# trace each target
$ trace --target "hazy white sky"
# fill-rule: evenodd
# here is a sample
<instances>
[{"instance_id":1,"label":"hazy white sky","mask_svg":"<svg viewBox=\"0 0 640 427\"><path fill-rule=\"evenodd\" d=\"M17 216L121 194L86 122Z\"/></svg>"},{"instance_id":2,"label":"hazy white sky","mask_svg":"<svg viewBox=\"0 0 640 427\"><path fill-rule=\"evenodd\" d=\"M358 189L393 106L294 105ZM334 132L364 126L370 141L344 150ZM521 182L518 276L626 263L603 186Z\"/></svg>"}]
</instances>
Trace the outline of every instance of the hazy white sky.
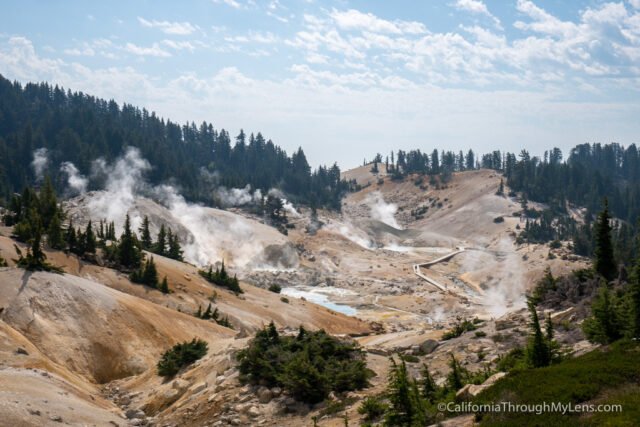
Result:
<instances>
[{"instance_id":1,"label":"hazy white sky","mask_svg":"<svg viewBox=\"0 0 640 427\"><path fill-rule=\"evenodd\" d=\"M242 128L247 132L260 132L290 152L301 145L313 164L338 162L343 167L358 165L363 157L395 149L474 149L481 152L496 148L518 151L524 147L537 154L555 145L565 149L582 142L640 143L640 0L619 2L540 0L347 1L291 0L202 0L190 2L132 1L89 2L20 0L4 2L0 23L0 75L24 82L45 80L68 88L145 107L178 122L206 120L234 135Z\"/></svg>"}]
</instances>

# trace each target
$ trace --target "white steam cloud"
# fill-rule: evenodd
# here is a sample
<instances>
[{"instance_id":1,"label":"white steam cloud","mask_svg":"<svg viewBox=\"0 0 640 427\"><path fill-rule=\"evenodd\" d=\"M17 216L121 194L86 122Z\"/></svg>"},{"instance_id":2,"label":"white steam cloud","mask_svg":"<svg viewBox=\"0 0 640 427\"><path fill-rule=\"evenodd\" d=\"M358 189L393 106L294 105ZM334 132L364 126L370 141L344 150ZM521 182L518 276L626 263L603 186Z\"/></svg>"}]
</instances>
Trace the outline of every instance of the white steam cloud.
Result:
<instances>
[{"instance_id":1,"label":"white steam cloud","mask_svg":"<svg viewBox=\"0 0 640 427\"><path fill-rule=\"evenodd\" d=\"M247 186L243 188L236 188L228 189L225 187L219 187L215 192L215 196L223 206L241 206L258 203L262 200L262 192L258 189L252 192L251 185L247 184Z\"/></svg>"},{"instance_id":2,"label":"white steam cloud","mask_svg":"<svg viewBox=\"0 0 640 427\"><path fill-rule=\"evenodd\" d=\"M273 197L277 197L281 199L283 205L283 209L291 216L296 218L301 217L299 213L295 208L292 203L287 200L284 195L280 190L271 188L268 193Z\"/></svg>"},{"instance_id":3,"label":"white steam cloud","mask_svg":"<svg viewBox=\"0 0 640 427\"><path fill-rule=\"evenodd\" d=\"M396 229L403 229L394 217L398 209L397 205L385 202L382 194L378 191L375 192L371 193L366 197L365 202L369 207L371 216L374 219L382 222Z\"/></svg>"},{"instance_id":4,"label":"white steam cloud","mask_svg":"<svg viewBox=\"0 0 640 427\"><path fill-rule=\"evenodd\" d=\"M45 148L40 148L33 151L33 159L31 163L37 181L42 181L44 172L48 165L48 150Z\"/></svg>"},{"instance_id":5,"label":"white steam cloud","mask_svg":"<svg viewBox=\"0 0 640 427\"><path fill-rule=\"evenodd\" d=\"M143 173L150 169L150 165L140 154L137 148L129 147L123 156L117 159L114 164L110 165L103 158L93 162L93 175L97 177L104 176L106 179L105 192L101 192L98 197L91 199L89 206L90 211L117 223L121 223L127 212L135 202L137 193L145 187ZM132 224L136 226L141 223L141 219L132 218Z\"/></svg>"},{"instance_id":6,"label":"white steam cloud","mask_svg":"<svg viewBox=\"0 0 640 427\"><path fill-rule=\"evenodd\" d=\"M203 267L224 260L236 268L253 267L257 265L265 266L264 252L267 247L272 255L276 253L274 262L268 265L280 268L278 252L288 241L283 235L273 228L236 214L187 202L174 187L167 185L151 187L144 181L144 173L150 169L150 165L135 148L130 148L111 165L101 158L93 163L93 177L97 178L101 177L105 178L105 191L90 193L86 205L88 213L94 220L103 219L114 222L120 233L126 213L130 216L132 229L137 231L145 215L149 216L152 234L156 233L161 224L171 227L178 235L182 245L185 260ZM247 193L253 198L260 197L259 191L251 193L249 186L236 192L226 191L230 201L240 202ZM162 203L164 207L152 202L144 195L151 196ZM297 264L297 258L289 261Z\"/></svg>"},{"instance_id":7,"label":"white steam cloud","mask_svg":"<svg viewBox=\"0 0 640 427\"><path fill-rule=\"evenodd\" d=\"M60 168L61 171L67 174L67 183L70 189L77 194L81 194L85 193L88 185L88 179L82 175L74 164L70 162L63 162Z\"/></svg>"}]
</instances>

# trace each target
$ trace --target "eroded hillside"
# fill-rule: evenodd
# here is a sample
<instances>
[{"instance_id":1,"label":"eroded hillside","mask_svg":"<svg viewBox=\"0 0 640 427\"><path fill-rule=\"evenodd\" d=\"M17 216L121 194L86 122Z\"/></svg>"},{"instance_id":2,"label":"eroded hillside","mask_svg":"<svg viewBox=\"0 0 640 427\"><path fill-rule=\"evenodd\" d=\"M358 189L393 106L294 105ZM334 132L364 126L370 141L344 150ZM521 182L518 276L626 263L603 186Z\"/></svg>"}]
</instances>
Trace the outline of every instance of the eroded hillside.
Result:
<instances>
[{"instance_id":1,"label":"eroded hillside","mask_svg":"<svg viewBox=\"0 0 640 427\"><path fill-rule=\"evenodd\" d=\"M127 275L110 268L99 256L93 263L60 251L46 251L49 262L64 268L65 274L27 272L14 266L17 255L9 227L0 229L0 255L9 261L9 267L0 269L0 380L4 414L16 425L42 425L48 423L142 425L310 425L316 416L320 425L343 425L343 420L325 410L327 405L295 406L281 391L256 389L239 383L234 354L246 345L249 337L272 321L283 333L294 333L300 325L311 330L323 329L332 334L354 336L367 352L367 364L376 374L369 389L349 395L353 398L341 411L356 424L358 399L381 391L386 381L389 355L399 351L417 357L413 370L426 360L438 382L446 376L448 355L453 354L471 370L480 370L526 339L525 294L549 266L555 275L586 265L586 261L571 255L565 244L555 250L543 245L518 245L514 240L523 222L517 200L496 193L501 177L488 169L458 173L447 183L412 176L397 182L384 174L373 175L368 165L346 173L345 178L355 179L365 188L344 198L341 213L300 208L289 214L287 236L267 224L267 219L239 210L224 211L190 204L178 198L155 201L139 197L111 212L104 203L114 196L107 193L87 193L64 203L70 217L77 226L103 220L114 221L120 229L125 212L130 215L136 229L147 215L154 235L162 224L177 232L185 249L185 263L153 254L160 278L166 276L172 292L168 294L130 281ZM155 365L162 353L174 344L198 337L209 344L208 354L169 382L156 375ZM204 280L197 269L223 260L240 279L244 293L238 295ZM440 342L443 333L461 319L478 318L481 335ZM194 317L195 312L211 303L230 320L233 329ZM558 333L558 340L576 350L589 347L568 331ZM571 313L554 313L557 323L570 317ZM279 294L266 289L275 283L283 289ZM32 396L30 401L19 400L24 392Z\"/></svg>"}]
</instances>

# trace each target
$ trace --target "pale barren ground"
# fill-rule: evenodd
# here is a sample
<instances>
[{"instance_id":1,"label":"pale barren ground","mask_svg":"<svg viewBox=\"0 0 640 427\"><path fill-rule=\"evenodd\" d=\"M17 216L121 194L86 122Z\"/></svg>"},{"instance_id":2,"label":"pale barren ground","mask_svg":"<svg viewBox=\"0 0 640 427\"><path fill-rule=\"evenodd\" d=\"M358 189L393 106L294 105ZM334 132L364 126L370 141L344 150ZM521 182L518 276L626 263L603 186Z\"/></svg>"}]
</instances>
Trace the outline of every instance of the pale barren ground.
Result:
<instances>
[{"instance_id":1,"label":"pale barren ground","mask_svg":"<svg viewBox=\"0 0 640 427\"><path fill-rule=\"evenodd\" d=\"M460 317L485 319L481 327L487 337L476 338L471 334L441 343L433 353L419 357L429 365L439 382L445 377L450 352L471 370L480 369L526 338L526 317L522 309L525 294L549 266L556 275L587 265L584 260L571 256L565 247L552 251L557 257L549 259L549 246L514 244L521 218L512 215L521 209L517 201L495 195L501 178L494 172L485 170L455 174L450 182L437 188L425 178L421 184L415 176L396 183L383 173L374 177L368 165L345 173L367 187L345 197L341 213L319 211L323 225L315 234L305 231L311 227L309 212L301 208L301 216L290 219L295 226L286 237L248 214L207 210L219 223L240 224L252 241L228 243L235 246L252 245L252 260L269 261L285 256L290 268L257 268L248 261L229 266L240 277L245 294L237 296L202 280L195 266L154 255L160 277L166 276L173 291L169 296L129 281L126 275L61 252L46 252L51 263L64 267L65 274L30 273L11 267L16 256L9 229L0 227L0 253L11 266L0 270L0 400L0 416L12 425L59 425L58 418L69 425L127 425L126 410L143 409L145 422L157 425L212 425L218 420L239 421L241 425L308 426L322 406L296 414L283 414L278 398L262 404L238 381L234 355L255 331L272 321L282 330L293 332L301 325L309 329L324 329L333 334L354 336L367 351L368 364L376 373L371 388L351 395L356 398L383 391L389 367L388 356L396 351L411 352L412 347L439 338ZM197 336L209 342L208 356L167 383L155 374L155 362L168 347ZM355 316L347 316L291 296L288 303L265 288L272 284L325 291L330 300L356 309ZM204 309L215 293L214 306L231 320L235 331L192 316L199 306ZM414 274L413 265L424 263L461 248L465 251L421 271L448 288L444 293ZM134 208L170 226L172 219L166 209L145 198ZM396 206L395 218L399 227L388 226L371 208L374 198ZM72 201L71 210L78 225L87 222L89 196ZM343 412L320 419L320 426L343 426ZM356 402L345 408L349 419L356 425L359 419ZM421 218L411 212L424 207ZM409 365L416 374L421 363Z\"/></svg>"}]
</instances>

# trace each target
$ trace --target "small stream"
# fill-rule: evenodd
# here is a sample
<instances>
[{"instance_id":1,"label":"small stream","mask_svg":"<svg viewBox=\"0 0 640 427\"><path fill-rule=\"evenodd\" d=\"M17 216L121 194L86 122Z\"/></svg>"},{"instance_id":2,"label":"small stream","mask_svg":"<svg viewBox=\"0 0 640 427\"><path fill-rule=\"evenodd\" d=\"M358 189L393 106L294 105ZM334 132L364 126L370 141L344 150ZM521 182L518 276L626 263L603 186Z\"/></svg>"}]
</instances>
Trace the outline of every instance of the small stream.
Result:
<instances>
[{"instance_id":1,"label":"small stream","mask_svg":"<svg viewBox=\"0 0 640 427\"><path fill-rule=\"evenodd\" d=\"M310 287L286 287L281 289L281 294L291 297L298 298L304 297L306 300L343 314L350 316L354 316L357 312L355 308L349 305L334 302L330 300L330 296L335 295L350 295L353 293L347 290L331 287L324 287L320 288Z\"/></svg>"}]
</instances>

